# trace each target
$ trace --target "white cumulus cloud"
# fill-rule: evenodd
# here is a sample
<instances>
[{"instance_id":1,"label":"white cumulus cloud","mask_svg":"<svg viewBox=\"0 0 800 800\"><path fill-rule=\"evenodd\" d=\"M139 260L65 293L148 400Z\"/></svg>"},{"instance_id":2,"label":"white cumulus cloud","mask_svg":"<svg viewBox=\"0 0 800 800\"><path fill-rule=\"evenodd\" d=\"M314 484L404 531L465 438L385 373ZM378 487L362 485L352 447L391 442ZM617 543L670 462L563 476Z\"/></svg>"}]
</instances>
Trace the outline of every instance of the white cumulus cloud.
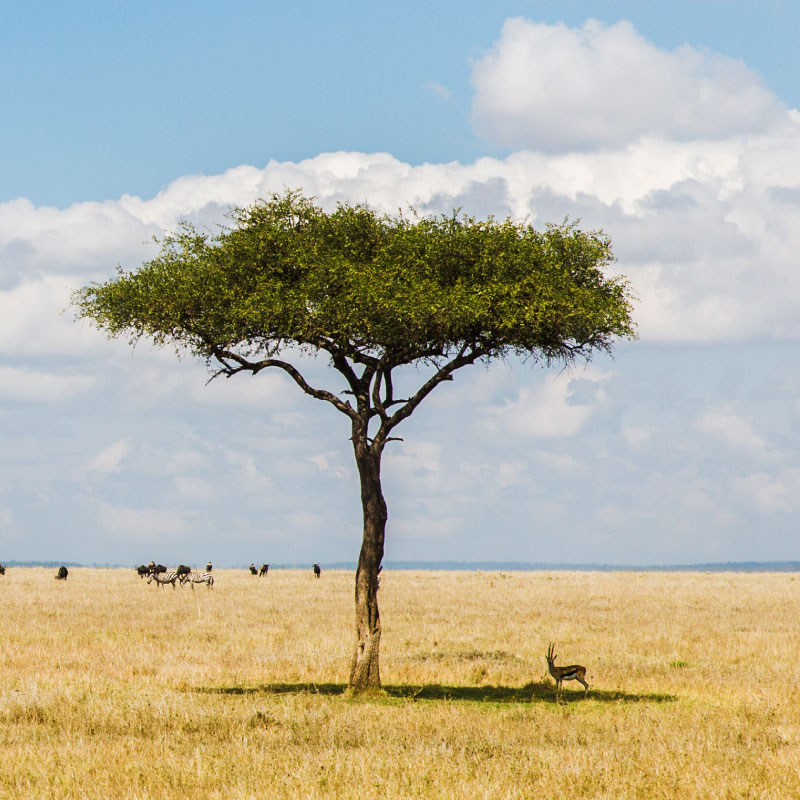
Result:
<instances>
[{"instance_id":1,"label":"white cumulus cloud","mask_svg":"<svg viewBox=\"0 0 800 800\"><path fill-rule=\"evenodd\" d=\"M642 340L696 342L790 339L800 337L800 317L796 312L800 290L800 228L795 224L800 207L800 120L789 127L761 135L706 143L644 139L614 150L556 155L521 151L502 159L482 159L472 164L408 164L385 154L329 153L298 163L271 163L262 169L244 168L216 176L183 177L150 200L122 198L126 213L80 214L76 208L48 213L48 230L43 244L38 227L23 217L38 214L34 206L0 204L0 273L14 278L0 288L0 354L41 356L92 352L99 358L126 350L124 341L114 350L88 325L75 323L69 308L71 291L90 280L111 276L117 263L133 268L154 253L149 232L170 229L181 219L192 219L202 226L224 220L224 209L297 186L330 209L337 201L364 202L390 213L411 205L421 213L448 213L458 206L469 214L526 217L538 226L565 218L580 219L583 228L603 228L611 237L618 260L614 268L629 277L636 295L635 316ZM278 379L254 386L247 402L260 403L268 393L285 391ZM10 214L18 228L13 241L3 242L4 214ZM79 274L72 248L80 240L86 270ZM19 272L18 257L38 266ZM212 384L207 395L228 394ZM169 363L173 355L166 351L159 361ZM60 242L68 256L59 258Z\"/></svg>"},{"instance_id":2,"label":"white cumulus cloud","mask_svg":"<svg viewBox=\"0 0 800 800\"><path fill-rule=\"evenodd\" d=\"M582 397L577 393L578 383L573 374L563 372L545 375L542 380L519 390L515 399L507 402L503 406L487 409L487 424L491 427L519 436L549 439L573 436L581 430L592 415L593 400L602 394L601 384L605 377L586 370L580 377L591 386L598 388L595 397Z\"/></svg>"},{"instance_id":3,"label":"white cumulus cloud","mask_svg":"<svg viewBox=\"0 0 800 800\"><path fill-rule=\"evenodd\" d=\"M94 456L87 467L91 471L103 473L112 473L121 471L123 461L129 453L131 448L129 440L120 440L105 448Z\"/></svg>"},{"instance_id":4,"label":"white cumulus cloud","mask_svg":"<svg viewBox=\"0 0 800 800\"><path fill-rule=\"evenodd\" d=\"M472 77L474 87L473 118L479 134L507 146L561 152L618 146L647 135L683 140L726 138L733 134L759 133L785 120L786 113L777 99L743 62L686 45L674 51L661 50L642 37L628 21L608 25L590 19L581 28L543 24L519 18L507 20L493 50L475 64Z\"/></svg>"},{"instance_id":5,"label":"white cumulus cloud","mask_svg":"<svg viewBox=\"0 0 800 800\"><path fill-rule=\"evenodd\" d=\"M800 505L798 501L800 486L800 469L794 468L782 469L776 476L766 472L757 472L735 481L735 489L749 498L759 511L766 513L787 512L796 511Z\"/></svg>"},{"instance_id":6,"label":"white cumulus cloud","mask_svg":"<svg viewBox=\"0 0 800 800\"><path fill-rule=\"evenodd\" d=\"M751 423L729 409L705 412L696 424L699 429L712 435L734 448L742 450L754 456L764 456L768 451L768 446L764 438L755 431Z\"/></svg>"}]
</instances>

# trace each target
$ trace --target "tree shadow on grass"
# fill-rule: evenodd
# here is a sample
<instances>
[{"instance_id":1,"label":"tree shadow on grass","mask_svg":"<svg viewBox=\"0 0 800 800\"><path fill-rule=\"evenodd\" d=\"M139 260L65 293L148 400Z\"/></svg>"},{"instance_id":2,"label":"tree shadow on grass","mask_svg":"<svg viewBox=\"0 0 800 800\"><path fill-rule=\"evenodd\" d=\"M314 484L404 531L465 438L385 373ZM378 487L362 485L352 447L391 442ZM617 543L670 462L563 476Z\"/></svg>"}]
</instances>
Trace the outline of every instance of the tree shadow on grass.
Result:
<instances>
[{"instance_id":1,"label":"tree shadow on grass","mask_svg":"<svg viewBox=\"0 0 800 800\"><path fill-rule=\"evenodd\" d=\"M536 701L556 703L554 684L545 682L533 682L520 687L492 686L445 686L437 684L413 685L384 685L379 696L389 699L416 701L451 701L500 704L512 704ZM316 694L328 696L346 695L348 685L340 683L273 683L251 686L196 687L190 690L202 693L236 695L271 694ZM587 699L602 702L633 703L638 702L661 703L678 701L677 695L650 692L632 693L616 690L590 689ZM583 691L563 690L562 702L569 703L584 701Z\"/></svg>"}]
</instances>

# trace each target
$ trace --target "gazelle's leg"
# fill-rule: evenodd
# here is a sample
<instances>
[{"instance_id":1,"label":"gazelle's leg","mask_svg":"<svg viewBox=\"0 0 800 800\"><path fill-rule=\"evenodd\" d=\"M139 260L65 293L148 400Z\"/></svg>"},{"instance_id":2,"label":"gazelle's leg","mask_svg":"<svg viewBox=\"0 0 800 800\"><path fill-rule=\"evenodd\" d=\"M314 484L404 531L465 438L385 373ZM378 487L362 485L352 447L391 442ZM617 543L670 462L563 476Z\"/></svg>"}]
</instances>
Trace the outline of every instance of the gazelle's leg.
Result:
<instances>
[{"instance_id":1,"label":"gazelle's leg","mask_svg":"<svg viewBox=\"0 0 800 800\"><path fill-rule=\"evenodd\" d=\"M584 696L585 698L587 694L589 689L589 684L584 680L579 677L577 679L583 684L584 688Z\"/></svg>"}]
</instances>

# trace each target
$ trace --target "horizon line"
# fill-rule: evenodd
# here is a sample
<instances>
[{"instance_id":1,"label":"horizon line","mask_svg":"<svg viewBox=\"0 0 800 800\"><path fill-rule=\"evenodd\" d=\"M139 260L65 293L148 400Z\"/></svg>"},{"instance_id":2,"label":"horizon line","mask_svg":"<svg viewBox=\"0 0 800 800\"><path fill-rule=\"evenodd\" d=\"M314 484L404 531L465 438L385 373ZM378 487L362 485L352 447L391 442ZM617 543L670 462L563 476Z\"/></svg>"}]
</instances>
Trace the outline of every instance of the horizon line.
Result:
<instances>
[{"instance_id":1,"label":"horizon line","mask_svg":"<svg viewBox=\"0 0 800 800\"><path fill-rule=\"evenodd\" d=\"M732 561L636 565L593 562L587 563L509 561L401 560L387 560L382 567L388 570L452 571L522 571L526 572L545 571L594 571L611 572L616 571L651 572L796 572L800 572L800 560ZM57 567L61 565L74 568L117 569L135 568L136 565L116 563L89 563L70 561L40 560L9 560L4 563L9 567ZM357 563L353 561L320 562L321 567L328 570L346 570L355 571ZM311 564L288 562L284 563L269 564L271 569L311 569ZM218 565L217 569L249 569L249 564Z\"/></svg>"}]
</instances>

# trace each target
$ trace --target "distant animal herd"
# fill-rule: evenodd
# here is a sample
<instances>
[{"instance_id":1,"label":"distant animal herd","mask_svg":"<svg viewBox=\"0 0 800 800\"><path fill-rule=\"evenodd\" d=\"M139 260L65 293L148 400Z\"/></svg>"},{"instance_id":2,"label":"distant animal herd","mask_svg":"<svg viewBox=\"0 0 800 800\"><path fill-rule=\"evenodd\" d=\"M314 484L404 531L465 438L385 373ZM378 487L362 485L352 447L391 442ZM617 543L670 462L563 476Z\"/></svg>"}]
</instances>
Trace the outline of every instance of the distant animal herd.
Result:
<instances>
[{"instance_id":1,"label":"distant animal herd","mask_svg":"<svg viewBox=\"0 0 800 800\"><path fill-rule=\"evenodd\" d=\"M212 574L213 566L211 562L207 562L205 572L195 571L190 567L182 564L178 565L175 570L168 570L166 566L152 561L148 565L141 564L135 568L140 578L147 578L148 584L154 581L160 586L168 584L175 588L176 583L182 586L189 584L193 589L195 583L203 583L210 589L214 584L214 578ZM263 563L259 570L253 562L248 567L251 575L259 577L267 577L270 564ZM314 563L311 568L316 579L321 577L321 568L318 563Z\"/></svg>"},{"instance_id":2,"label":"distant animal herd","mask_svg":"<svg viewBox=\"0 0 800 800\"><path fill-rule=\"evenodd\" d=\"M205 571L197 571L188 566L181 564L171 571L164 565L151 561L148 565L142 564L134 568L141 579L147 578L148 585L154 581L159 587L169 583L174 589L177 582L181 586L188 584L194 589L194 584L205 584L208 588L212 588L214 584L214 578L212 574L213 566L211 562L207 562ZM249 574L260 577L267 577L270 564L264 562L258 570L252 562L249 567ZM58 568L55 579L67 581L69 573L68 568L62 565ZM319 563L313 563L312 568L315 578L321 578L321 569ZM0 576L5 575L6 567L0 563Z\"/></svg>"}]
</instances>

